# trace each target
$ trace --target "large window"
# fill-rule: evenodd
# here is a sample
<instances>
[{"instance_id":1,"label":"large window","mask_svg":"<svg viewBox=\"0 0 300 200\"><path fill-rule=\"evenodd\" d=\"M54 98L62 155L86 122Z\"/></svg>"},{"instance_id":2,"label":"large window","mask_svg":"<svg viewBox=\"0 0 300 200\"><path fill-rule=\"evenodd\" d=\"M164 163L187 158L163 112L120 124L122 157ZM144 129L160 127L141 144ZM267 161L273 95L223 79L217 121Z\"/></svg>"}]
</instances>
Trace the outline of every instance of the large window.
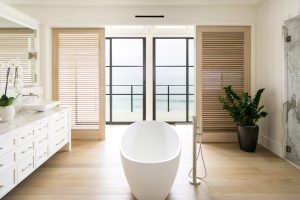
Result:
<instances>
[{"instance_id":1,"label":"large window","mask_svg":"<svg viewBox=\"0 0 300 200\"><path fill-rule=\"evenodd\" d=\"M153 116L154 120L173 122L188 122L192 120L192 116L194 113L194 42L193 38L154 38L153 40L154 56L154 63L153 71L154 75L153 96Z\"/></svg>"},{"instance_id":2,"label":"large window","mask_svg":"<svg viewBox=\"0 0 300 200\"><path fill-rule=\"evenodd\" d=\"M126 123L145 120L145 69L145 38L107 38L106 41L106 123Z\"/></svg>"}]
</instances>

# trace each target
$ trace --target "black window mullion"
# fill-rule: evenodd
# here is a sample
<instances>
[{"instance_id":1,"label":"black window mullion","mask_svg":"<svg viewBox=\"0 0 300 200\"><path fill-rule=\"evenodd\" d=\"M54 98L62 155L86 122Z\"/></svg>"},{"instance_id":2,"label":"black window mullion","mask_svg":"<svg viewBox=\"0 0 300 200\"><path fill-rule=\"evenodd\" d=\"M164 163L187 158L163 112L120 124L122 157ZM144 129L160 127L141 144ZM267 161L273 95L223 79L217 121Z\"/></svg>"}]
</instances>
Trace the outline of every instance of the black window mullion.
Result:
<instances>
[{"instance_id":1,"label":"black window mullion","mask_svg":"<svg viewBox=\"0 0 300 200\"><path fill-rule=\"evenodd\" d=\"M153 38L153 70L152 68L153 72L153 120L156 120L156 40L157 39Z\"/></svg>"},{"instance_id":2,"label":"black window mullion","mask_svg":"<svg viewBox=\"0 0 300 200\"><path fill-rule=\"evenodd\" d=\"M143 38L143 120L146 120L146 38Z\"/></svg>"},{"instance_id":3,"label":"black window mullion","mask_svg":"<svg viewBox=\"0 0 300 200\"><path fill-rule=\"evenodd\" d=\"M190 98L189 93L190 93L189 86L189 67L193 67L194 66L189 66L189 40L191 40L194 38L190 37L154 37L153 40L153 120L156 120L156 113L157 115L156 108L156 96L159 95L165 95L163 94L156 94L156 68L161 67L185 67L186 69L186 89L185 93L181 94L171 94L174 95L185 95L186 97L186 113L185 120L183 121L175 121L177 122L171 121L166 121L169 123L188 123L190 122L189 117L190 112L189 109L190 106L189 103ZM186 41L186 61L185 65L179 66L160 66L156 65L156 39L185 39Z\"/></svg>"},{"instance_id":4,"label":"black window mullion","mask_svg":"<svg viewBox=\"0 0 300 200\"><path fill-rule=\"evenodd\" d=\"M146 73L145 67L146 63L145 58L146 60L146 42L145 38L139 37L106 37L108 38L105 38L109 40L110 50L110 55L109 57L110 61L110 65L106 67L110 67L110 72L109 77L110 75L110 82L109 80L110 86L110 95L109 93L110 99L110 118L108 122L106 123L113 124L129 124L133 122L129 121L122 121L114 122L113 119L113 97L116 95L132 96L133 97L142 95L143 97L143 120L147 119L146 118L146 109L145 111L146 103L146 97L145 95L146 87L145 83ZM142 39L143 43L143 65L141 66L123 66L113 65L112 60L113 60L112 53L112 43L114 39ZM127 68L129 67L136 68L142 68L143 70L143 85L139 85L137 86L142 86L143 90L142 88L143 93L141 94L113 94L113 81L112 83L113 75L113 68L118 68L121 67ZM132 87L136 86L138 85L132 85L134 86ZM134 101L130 102L133 103L133 102ZM118 85L121 86L123 85ZM131 107L133 106L132 104Z\"/></svg>"},{"instance_id":5,"label":"black window mullion","mask_svg":"<svg viewBox=\"0 0 300 200\"><path fill-rule=\"evenodd\" d=\"M186 39L186 122L190 121L189 120L189 39Z\"/></svg>"},{"instance_id":6,"label":"black window mullion","mask_svg":"<svg viewBox=\"0 0 300 200\"><path fill-rule=\"evenodd\" d=\"M111 125L112 121L112 116L113 112L112 108L113 110L112 103L112 40L110 37L109 42L110 40L109 46L110 44L110 59L109 57L110 61L110 67L109 65L110 69L110 118L109 122Z\"/></svg>"}]
</instances>

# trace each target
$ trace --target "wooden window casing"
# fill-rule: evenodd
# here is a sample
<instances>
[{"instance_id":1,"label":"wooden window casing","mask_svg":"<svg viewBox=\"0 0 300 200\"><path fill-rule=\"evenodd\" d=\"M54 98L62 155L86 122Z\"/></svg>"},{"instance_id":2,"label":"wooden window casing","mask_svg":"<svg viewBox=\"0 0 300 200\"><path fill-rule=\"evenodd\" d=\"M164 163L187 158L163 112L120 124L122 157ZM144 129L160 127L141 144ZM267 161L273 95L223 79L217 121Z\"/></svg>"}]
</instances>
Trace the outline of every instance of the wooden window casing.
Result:
<instances>
[{"instance_id":1,"label":"wooden window casing","mask_svg":"<svg viewBox=\"0 0 300 200\"><path fill-rule=\"evenodd\" d=\"M251 58L251 28L243 26L232 27L230 26L198 26L196 33L196 53L197 57L196 82L196 95L197 103L196 108L197 118L198 125L203 127L204 133L231 133L236 131L236 125L227 112L223 110L218 98L219 96L224 95L224 87L231 84L235 90L240 94L244 91L250 92Z\"/></svg>"},{"instance_id":2,"label":"wooden window casing","mask_svg":"<svg viewBox=\"0 0 300 200\"><path fill-rule=\"evenodd\" d=\"M52 31L52 99L60 101L61 105L67 105L72 107L72 138L79 139L104 139L105 135L105 51L105 32L103 28L54 28Z\"/></svg>"}]
</instances>

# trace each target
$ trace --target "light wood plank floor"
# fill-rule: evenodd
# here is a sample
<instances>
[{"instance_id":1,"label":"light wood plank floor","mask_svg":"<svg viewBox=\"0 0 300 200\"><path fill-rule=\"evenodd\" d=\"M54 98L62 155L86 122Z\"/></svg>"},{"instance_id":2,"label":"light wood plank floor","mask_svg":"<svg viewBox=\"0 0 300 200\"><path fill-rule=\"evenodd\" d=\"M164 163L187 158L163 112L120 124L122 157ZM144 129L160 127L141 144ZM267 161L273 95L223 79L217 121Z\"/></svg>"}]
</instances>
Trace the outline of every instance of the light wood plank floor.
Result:
<instances>
[{"instance_id":1,"label":"light wood plank floor","mask_svg":"<svg viewBox=\"0 0 300 200\"><path fill-rule=\"evenodd\" d=\"M189 185L187 174L191 166L191 126L175 126L176 130L180 133L183 143L182 157L179 171L175 182L168 199L173 200L197 199L212 200L285 200L289 199L300 200L300 170L261 147L258 148L256 153L248 153L240 151L237 144L233 143L221 144L204 144L203 149L208 171L208 177L197 187ZM107 137L106 141L73 141L73 152L59 152L6 196L2 199L7 200L129 200L134 198L130 193L130 189L125 179L119 157L119 151L118 146L122 133L126 126L108 126ZM200 173L203 172L202 166L199 166Z\"/></svg>"}]
</instances>

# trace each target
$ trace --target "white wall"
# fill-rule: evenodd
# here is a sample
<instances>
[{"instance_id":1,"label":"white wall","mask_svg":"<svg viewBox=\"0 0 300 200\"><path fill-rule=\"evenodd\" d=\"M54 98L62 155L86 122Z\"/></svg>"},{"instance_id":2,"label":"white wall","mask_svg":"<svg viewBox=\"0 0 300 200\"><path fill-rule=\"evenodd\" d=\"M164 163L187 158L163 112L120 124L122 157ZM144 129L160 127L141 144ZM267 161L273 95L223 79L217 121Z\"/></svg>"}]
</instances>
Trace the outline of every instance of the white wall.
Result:
<instances>
[{"instance_id":1,"label":"white wall","mask_svg":"<svg viewBox=\"0 0 300 200\"><path fill-rule=\"evenodd\" d=\"M119 7L115 6L75 6L71 7L61 6L49 6L45 7L31 6L22 6L17 8L42 22L40 34L41 40L41 83L45 90L45 98L51 100L51 28L56 27L99 27L115 25L192 25L248 25L252 26L252 93L259 88L265 87L266 89L262 103L266 105L266 109L269 113L269 116L261 121L260 143L278 155L282 156L283 139L282 110L282 104L285 98L284 83L283 47L281 27L284 19L297 14L291 2L297 0L266 0L261 2L259 6L170 6L123 6ZM165 19L135 19L134 14L165 14ZM147 119L151 119L152 104L147 104ZM147 82L148 86L153 82L148 78ZM146 96L151 99L151 92ZM146 91L152 91L148 87ZM152 74L152 70L147 71Z\"/></svg>"},{"instance_id":2,"label":"white wall","mask_svg":"<svg viewBox=\"0 0 300 200\"><path fill-rule=\"evenodd\" d=\"M262 101L270 115L261 121L261 128L259 142L279 156L283 156L284 137L283 116L282 118L283 104L286 100L285 79L285 74L282 27L284 20L300 14L300 0L262 0L258 6L148 6L112 7L114 6L72 7L34 7L24 6L17 8L44 23L41 30L41 84L45 89L46 99L51 99L51 27L102 27L108 25L252 25L252 68L252 93L262 87L266 88ZM164 14L166 19L134 19L134 14Z\"/></svg>"},{"instance_id":3,"label":"white wall","mask_svg":"<svg viewBox=\"0 0 300 200\"><path fill-rule=\"evenodd\" d=\"M41 66L41 83L45 90L45 99L51 99L51 27L101 27L109 25L253 25L253 31L255 22L256 10L256 6L84 6L67 6L56 6L38 7L22 6L17 8L42 22L41 33L41 53L40 57L42 61ZM165 19L135 19L134 14L165 14Z\"/></svg>"},{"instance_id":4,"label":"white wall","mask_svg":"<svg viewBox=\"0 0 300 200\"><path fill-rule=\"evenodd\" d=\"M150 24L154 25L161 24L187 25L206 24L236 24L253 23L255 15L255 6L236 6L230 5L232 6L61 6L31 7L19 7L17 8L45 23L53 25L79 26L82 25L87 26L120 25L139 25ZM135 19L133 16L137 14L161 14L165 15L165 19Z\"/></svg>"},{"instance_id":5,"label":"white wall","mask_svg":"<svg viewBox=\"0 0 300 200\"><path fill-rule=\"evenodd\" d=\"M19 7L17 8L42 22L41 35L41 83L45 90L46 99L51 99L51 27L101 27L109 25L252 25L252 93L258 89L264 87L266 89L262 103L266 105L266 109L269 113L269 116L261 121L260 143L278 155L282 156L283 144L282 105L285 100L284 79L285 68L284 67L282 33L282 28L283 20L298 13L297 7L295 1L299 2L299 12L300 10L300 0L266 0L261 2L258 6L180 6L132 6L124 7L102 6L84 7L80 6L68 7L63 6L57 7L52 6L44 7ZM134 14L164 14L166 19L134 19Z\"/></svg>"},{"instance_id":6,"label":"white wall","mask_svg":"<svg viewBox=\"0 0 300 200\"><path fill-rule=\"evenodd\" d=\"M264 0L258 7L256 28L256 65L255 74L256 78L255 87L256 89L264 87L266 89L262 103L266 105L266 108L269 114L266 119L262 120L261 127L260 143L264 146L272 151L276 154L283 157L284 156L285 136L283 114L283 105L287 98L286 83L286 69L284 55L284 42L283 25L285 20L300 14L300 0Z\"/></svg>"}]
</instances>

